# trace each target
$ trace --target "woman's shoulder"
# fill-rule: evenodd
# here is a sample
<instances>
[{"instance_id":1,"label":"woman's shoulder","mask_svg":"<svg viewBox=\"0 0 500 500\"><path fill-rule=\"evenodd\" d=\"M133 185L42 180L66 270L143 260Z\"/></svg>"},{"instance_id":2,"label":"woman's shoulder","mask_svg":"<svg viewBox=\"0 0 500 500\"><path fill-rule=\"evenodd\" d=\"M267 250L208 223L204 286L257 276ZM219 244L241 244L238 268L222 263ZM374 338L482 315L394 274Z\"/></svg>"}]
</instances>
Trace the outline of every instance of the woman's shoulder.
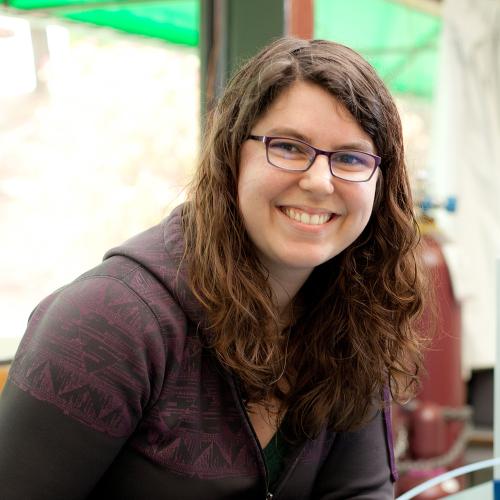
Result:
<instances>
[{"instance_id":1,"label":"woman's shoulder","mask_svg":"<svg viewBox=\"0 0 500 500\"><path fill-rule=\"evenodd\" d=\"M145 406L157 397L161 388L166 365L177 358L188 328L188 318L179 299L181 295L174 285L173 270L175 263L166 261L170 258L166 249L158 244L169 221L165 221L107 253L102 263L53 293L41 301L30 316L27 328L10 371L10 379L21 389L70 413L78 420L97 425L96 412L103 417L99 430L113 434L124 435L135 425ZM116 411L120 414L120 424L104 416Z\"/></svg>"},{"instance_id":2,"label":"woman's shoulder","mask_svg":"<svg viewBox=\"0 0 500 500\"><path fill-rule=\"evenodd\" d=\"M106 252L102 262L45 298L35 309L30 317L27 334L33 329L39 331L49 325L52 332L69 331L80 331L83 324L92 323L92 329L102 338L118 327L122 331L119 337L133 336L136 341L140 341L140 337L150 337L154 332L160 333L173 321L184 323L188 320L183 315L182 292L184 288L188 288L183 272L180 268L181 260L171 253L165 243L165 234L175 232L174 242L182 247L182 234L176 229L172 231L173 223L177 217L174 213L158 224Z\"/></svg>"},{"instance_id":3,"label":"woman's shoulder","mask_svg":"<svg viewBox=\"0 0 500 500\"><path fill-rule=\"evenodd\" d=\"M163 373L167 355L157 319L148 306L123 282L110 276L93 276L76 280L45 298L34 310L9 372L9 380L19 388L33 397L57 407L73 418L95 429L115 437L127 435L136 424L147 402L157 397L162 385L161 377L151 376L152 373Z\"/></svg>"}]
</instances>

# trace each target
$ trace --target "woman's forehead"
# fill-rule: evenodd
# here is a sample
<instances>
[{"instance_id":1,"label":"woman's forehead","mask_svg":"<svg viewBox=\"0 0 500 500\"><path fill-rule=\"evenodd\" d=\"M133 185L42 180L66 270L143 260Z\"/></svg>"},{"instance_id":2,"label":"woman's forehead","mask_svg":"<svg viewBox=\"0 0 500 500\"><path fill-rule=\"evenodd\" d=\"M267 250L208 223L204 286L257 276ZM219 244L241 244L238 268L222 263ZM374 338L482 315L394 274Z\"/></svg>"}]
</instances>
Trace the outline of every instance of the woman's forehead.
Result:
<instances>
[{"instance_id":1,"label":"woman's forehead","mask_svg":"<svg viewBox=\"0 0 500 500\"><path fill-rule=\"evenodd\" d=\"M252 132L264 135L291 136L312 143L320 147L319 140L325 149L343 145L370 151L374 149L372 139L343 104L327 90L315 83L300 81L296 81L280 93L253 125Z\"/></svg>"}]
</instances>

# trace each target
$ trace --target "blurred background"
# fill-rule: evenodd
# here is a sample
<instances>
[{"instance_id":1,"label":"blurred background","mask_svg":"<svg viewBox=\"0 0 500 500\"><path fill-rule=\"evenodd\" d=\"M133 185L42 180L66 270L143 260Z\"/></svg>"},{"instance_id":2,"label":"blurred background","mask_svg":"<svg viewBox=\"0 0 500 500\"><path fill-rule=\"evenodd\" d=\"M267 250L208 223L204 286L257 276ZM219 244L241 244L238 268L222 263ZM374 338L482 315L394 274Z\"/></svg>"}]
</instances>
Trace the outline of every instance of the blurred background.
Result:
<instances>
[{"instance_id":1,"label":"blurred background","mask_svg":"<svg viewBox=\"0 0 500 500\"><path fill-rule=\"evenodd\" d=\"M425 263L431 271L436 297L437 319L433 324L425 317L420 327L423 334L435 338L426 356L426 373L419 398L394 410L396 451L401 473L399 492L454 467L493 456L493 367L495 363L495 259L500 246L500 0L140 0L2 0L0 16L0 387L32 309L43 297L98 263L106 250L159 221L184 199L184 190L197 160L203 116L219 94L234 68L274 38L285 34L307 38L324 38L350 45L372 63L395 97L403 122L407 160L422 232ZM442 498L491 479L488 470L442 484L417 498Z\"/></svg>"}]
</instances>

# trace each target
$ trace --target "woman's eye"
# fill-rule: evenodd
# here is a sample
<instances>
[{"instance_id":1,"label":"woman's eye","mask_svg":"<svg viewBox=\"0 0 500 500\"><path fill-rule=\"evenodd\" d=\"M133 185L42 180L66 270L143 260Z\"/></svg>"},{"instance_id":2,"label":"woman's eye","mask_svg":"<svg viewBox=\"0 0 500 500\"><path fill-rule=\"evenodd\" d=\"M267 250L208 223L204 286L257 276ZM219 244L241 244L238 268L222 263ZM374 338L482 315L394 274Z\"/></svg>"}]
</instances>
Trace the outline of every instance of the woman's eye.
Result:
<instances>
[{"instance_id":1,"label":"woman's eye","mask_svg":"<svg viewBox=\"0 0 500 500\"><path fill-rule=\"evenodd\" d=\"M301 158L308 155L308 147L299 143L294 141L280 140L275 140L270 143L270 148L273 153L278 155L285 156L289 158Z\"/></svg>"},{"instance_id":2,"label":"woman's eye","mask_svg":"<svg viewBox=\"0 0 500 500\"><path fill-rule=\"evenodd\" d=\"M299 149L296 144L287 142L274 142L270 146L274 149L279 149L288 152L297 152L300 150Z\"/></svg>"},{"instance_id":3,"label":"woman's eye","mask_svg":"<svg viewBox=\"0 0 500 500\"><path fill-rule=\"evenodd\" d=\"M357 155L349 153L343 153L335 157L335 161L341 163L352 165L362 164L363 163L362 158L361 158Z\"/></svg>"},{"instance_id":4,"label":"woman's eye","mask_svg":"<svg viewBox=\"0 0 500 500\"><path fill-rule=\"evenodd\" d=\"M348 168L352 169L355 168L359 169L372 168L373 158L366 154L358 152L340 152L332 157L332 164L340 168Z\"/></svg>"}]
</instances>

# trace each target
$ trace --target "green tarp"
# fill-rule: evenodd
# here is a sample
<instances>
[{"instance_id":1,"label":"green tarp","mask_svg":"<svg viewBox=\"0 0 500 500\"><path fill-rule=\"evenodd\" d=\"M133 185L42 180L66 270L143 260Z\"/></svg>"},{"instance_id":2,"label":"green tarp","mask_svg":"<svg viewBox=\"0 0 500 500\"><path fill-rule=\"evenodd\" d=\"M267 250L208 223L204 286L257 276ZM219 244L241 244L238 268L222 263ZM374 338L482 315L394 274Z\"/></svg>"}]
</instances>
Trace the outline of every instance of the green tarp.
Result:
<instances>
[{"instance_id":1,"label":"green tarp","mask_svg":"<svg viewBox=\"0 0 500 500\"><path fill-rule=\"evenodd\" d=\"M409 93L426 97L432 97L437 67L438 45L442 22L441 18L408 7L395 1L381 0L352 0L348 1L326 0L315 0L314 31L316 37L330 39L346 44L364 55L377 70L391 90L398 93Z\"/></svg>"},{"instance_id":2,"label":"green tarp","mask_svg":"<svg viewBox=\"0 0 500 500\"><path fill-rule=\"evenodd\" d=\"M20 9L44 11L51 15L76 21L111 27L125 32L147 36L160 39L177 44L197 47L199 38L199 0L191 0L130 1L124 0L109 1L103 0L7 0L8 6Z\"/></svg>"},{"instance_id":3,"label":"green tarp","mask_svg":"<svg viewBox=\"0 0 500 500\"><path fill-rule=\"evenodd\" d=\"M314 37L335 40L350 46L362 53L374 66L394 93L407 93L432 98L437 64L437 47L441 29L441 18L418 11L393 0L314 0ZM17 9L41 10L53 16L115 28L127 32L148 36L183 45L196 46L199 42L199 23L200 9L199 0L181 0L137 1L117 0L113 1L93 0L4 0L4 4ZM234 1L252 1L248 0L229 0Z\"/></svg>"}]
</instances>

